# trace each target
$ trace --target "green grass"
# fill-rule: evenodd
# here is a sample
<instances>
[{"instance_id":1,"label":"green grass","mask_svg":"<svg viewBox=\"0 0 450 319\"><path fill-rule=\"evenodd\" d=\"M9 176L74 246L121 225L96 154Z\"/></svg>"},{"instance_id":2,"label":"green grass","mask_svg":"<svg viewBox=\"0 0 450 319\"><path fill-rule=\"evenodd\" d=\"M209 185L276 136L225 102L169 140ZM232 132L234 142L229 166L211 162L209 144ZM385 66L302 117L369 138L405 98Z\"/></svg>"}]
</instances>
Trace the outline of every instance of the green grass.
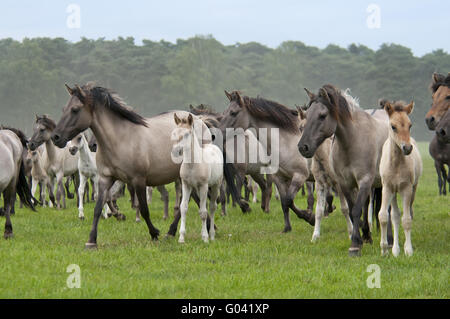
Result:
<instances>
[{"instance_id":1,"label":"green grass","mask_svg":"<svg viewBox=\"0 0 450 319\"><path fill-rule=\"evenodd\" d=\"M398 258L380 256L378 230L373 233L374 245L364 245L361 258L351 258L346 254L350 243L346 233L345 222L339 208L322 223L321 239L316 243L310 243L313 227L291 214L292 232L282 235L283 219L279 202L272 198L270 215L263 213L258 205L252 205L252 213L244 215L236 208L229 207L228 216L222 217L216 213L218 229L216 240L207 244L202 243L200 234L201 224L195 205L191 204L188 214L186 244L178 244L177 239L166 239L162 236L160 242L151 242L145 223L136 223L127 198L120 199L119 206L128 219L121 223L113 219L101 220L99 224L98 250L92 251L83 250L92 224L93 203L87 204L85 208L86 221L78 220L74 200L69 200L67 209L61 211L39 208L38 214L26 209L18 209L12 219L15 237L11 240L0 240L0 257L2 270L0 277L0 298L449 298L449 266L450 230L449 225L450 197L438 196L436 175L426 144L420 144L424 162L424 172L419 185L415 203L412 238L414 250L413 257L406 257L403 252L404 234L401 229L400 237L402 252ZM152 222L165 234L171 221L162 219L162 204L156 191L151 208ZM66 285L69 264L78 264L81 270L81 289L69 289ZM381 270L381 289L369 289L366 284L369 264L378 264ZM299 194L295 202L302 207L306 207L306 199ZM170 185L170 209L173 209L174 189Z\"/></svg>"}]
</instances>

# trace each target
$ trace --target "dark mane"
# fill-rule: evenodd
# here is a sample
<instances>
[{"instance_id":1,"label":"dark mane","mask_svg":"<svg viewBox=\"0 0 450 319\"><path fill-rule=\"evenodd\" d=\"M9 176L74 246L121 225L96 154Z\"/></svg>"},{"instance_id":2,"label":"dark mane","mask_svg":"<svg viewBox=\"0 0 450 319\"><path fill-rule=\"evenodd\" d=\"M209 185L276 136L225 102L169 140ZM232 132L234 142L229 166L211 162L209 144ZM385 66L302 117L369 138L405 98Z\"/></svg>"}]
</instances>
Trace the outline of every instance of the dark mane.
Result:
<instances>
[{"instance_id":1,"label":"dark mane","mask_svg":"<svg viewBox=\"0 0 450 319\"><path fill-rule=\"evenodd\" d=\"M330 84L326 84L319 90L319 94L317 95L309 102L309 106L314 102L318 102L326 106L329 110L334 119L335 119L339 122L345 122L352 119L350 108L348 102L339 89Z\"/></svg>"},{"instance_id":2,"label":"dark mane","mask_svg":"<svg viewBox=\"0 0 450 319\"><path fill-rule=\"evenodd\" d=\"M26 136L21 130L14 128L13 128L6 126L0 126L0 130L9 130L15 133L19 138L24 148L28 147L27 146L28 140Z\"/></svg>"},{"instance_id":3,"label":"dark mane","mask_svg":"<svg viewBox=\"0 0 450 319\"><path fill-rule=\"evenodd\" d=\"M430 86L432 93L435 93L441 85L442 86L448 86L446 87L450 88L450 73L447 73L449 74L445 77L444 75L440 74L436 75L439 77L437 81L433 81Z\"/></svg>"},{"instance_id":4,"label":"dark mane","mask_svg":"<svg viewBox=\"0 0 450 319\"><path fill-rule=\"evenodd\" d=\"M297 111L289 108L279 103L260 97L253 98L246 96L241 97L237 91L233 91L231 94L231 100L244 105L250 114L260 119L265 120L279 127L287 130L293 132L298 132L297 122L298 120Z\"/></svg>"},{"instance_id":5,"label":"dark mane","mask_svg":"<svg viewBox=\"0 0 450 319\"><path fill-rule=\"evenodd\" d=\"M216 117L221 115L220 114L220 113L215 112L211 106L209 105L201 104L196 107L194 107L191 105L190 104L189 111L189 112L195 115L207 115Z\"/></svg>"},{"instance_id":6,"label":"dark mane","mask_svg":"<svg viewBox=\"0 0 450 319\"><path fill-rule=\"evenodd\" d=\"M48 129L52 131L55 129L56 125L56 123L47 115L43 115L41 116L36 116L36 123L42 124L43 125Z\"/></svg>"},{"instance_id":7,"label":"dark mane","mask_svg":"<svg viewBox=\"0 0 450 319\"><path fill-rule=\"evenodd\" d=\"M118 115L123 118L133 123L140 125L147 126L145 118L138 114L119 97L118 94L111 90L103 87L98 86L94 86L89 83L82 87L83 91L88 92L89 97L92 99L94 105L98 103L104 106Z\"/></svg>"}]
</instances>

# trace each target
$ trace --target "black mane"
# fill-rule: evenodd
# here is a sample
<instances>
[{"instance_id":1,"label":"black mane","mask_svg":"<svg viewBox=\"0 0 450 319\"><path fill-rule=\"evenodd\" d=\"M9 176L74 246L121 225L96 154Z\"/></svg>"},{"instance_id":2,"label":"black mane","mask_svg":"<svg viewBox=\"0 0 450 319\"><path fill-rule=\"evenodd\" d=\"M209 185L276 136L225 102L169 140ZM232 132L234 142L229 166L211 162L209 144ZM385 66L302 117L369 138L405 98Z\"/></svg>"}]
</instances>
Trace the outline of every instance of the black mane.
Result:
<instances>
[{"instance_id":1,"label":"black mane","mask_svg":"<svg viewBox=\"0 0 450 319\"><path fill-rule=\"evenodd\" d=\"M445 78L445 76L440 74L438 75L439 79L437 81L433 81L430 86L430 88L434 94L437 91L440 86L448 86L446 87L450 88L450 72Z\"/></svg>"}]
</instances>

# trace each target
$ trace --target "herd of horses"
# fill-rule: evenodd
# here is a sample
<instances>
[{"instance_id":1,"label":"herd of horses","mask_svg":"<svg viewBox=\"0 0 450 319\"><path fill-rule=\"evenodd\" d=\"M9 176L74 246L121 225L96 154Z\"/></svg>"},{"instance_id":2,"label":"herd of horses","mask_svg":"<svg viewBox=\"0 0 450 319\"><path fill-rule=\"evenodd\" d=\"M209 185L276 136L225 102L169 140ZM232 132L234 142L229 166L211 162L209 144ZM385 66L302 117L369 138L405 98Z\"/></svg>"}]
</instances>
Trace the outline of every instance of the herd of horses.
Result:
<instances>
[{"instance_id":1,"label":"herd of horses","mask_svg":"<svg viewBox=\"0 0 450 319\"><path fill-rule=\"evenodd\" d=\"M66 208L66 195L73 198L67 183L73 180L77 190L78 218L84 219L84 200L96 199L93 222L86 248L97 248L98 224L103 212L105 217L115 216L119 221L126 218L119 211L116 201L127 186L131 196L132 207L136 210L136 220L145 219L152 240L157 240L160 233L150 219L148 204L151 187L157 187L165 202L164 218L168 218L168 193L164 185L174 182L176 191L173 221L166 235L175 236L181 218L179 243L185 242L187 209L190 197L197 203L202 224L202 239L206 242L215 238L214 214L219 202L225 215L228 193L244 212L249 212L248 197L242 198L241 188L248 190L249 178L261 188L261 209L268 213L274 183L284 216L284 232L291 232L290 211L314 227L312 241L319 240L321 219L334 210L333 198L338 195L350 239L349 256L359 256L364 242L371 243L372 220L375 213L381 234L380 246L383 256L392 246L392 254L397 257L400 252L399 240L400 218L405 234L404 253L409 256L413 254L411 239L414 200L419 179L422 173L422 162L416 142L410 135L411 123L409 116L413 111L414 102L380 100L380 109L363 110L348 89L343 91L327 83L315 93L305 90L309 98L308 104L292 109L266 98L244 96L239 91L225 92L229 102L228 108L221 114L203 106L182 110L168 111L146 119L138 114L110 89L88 83L82 86L66 87L70 97L57 124L48 115L36 116L33 136L28 140L20 130L3 126L0 131L0 191L4 198L3 212L6 218L4 237L9 239L13 235L11 219L17 194L21 203L35 210L36 204ZM430 144L430 153L434 159L438 176L439 194L446 194L446 183L450 181L444 165L450 165L450 75L433 73L431 87L433 103L425 118L426 124L435 134ZM278 153L278 169L270 174L265 171L271 159L259 157L257 161L248 161L255 150L262 154ZM304 185L308 191L308 208L301 209L293 202L298 192ZM277 133L277 139L265 139L258 133L261 128ZM239 129L242 134L216 134L230 128ZM229 154L244 156L244 161L230 160ZM402 199L403 215L397 205L397 193ZM39 184L39 200L34 197ZM89 181L93 191L89 197ZM314 211L314 191L317 199ZM238 138L245 143L234 143Z\"/></svg>"}]
</instances>

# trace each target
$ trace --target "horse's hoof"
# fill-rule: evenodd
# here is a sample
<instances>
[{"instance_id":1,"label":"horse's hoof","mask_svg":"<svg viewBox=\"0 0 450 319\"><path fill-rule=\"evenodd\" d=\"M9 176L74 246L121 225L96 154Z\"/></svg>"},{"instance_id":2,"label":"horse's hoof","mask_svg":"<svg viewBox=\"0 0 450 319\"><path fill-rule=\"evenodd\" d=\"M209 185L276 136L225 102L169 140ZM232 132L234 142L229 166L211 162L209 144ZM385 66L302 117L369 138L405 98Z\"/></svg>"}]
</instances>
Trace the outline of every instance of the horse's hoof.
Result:
<instances>
[{"instance_id":1,"label":"horse's hoof","mask_svg":"<svg viewBox=\"0 0 450 319\"><path fill-rule=\"evenodd\" d=\"M157 241L158 239L158 237L160 233L158 229L154 228L153 232L150 232L150 233L152 240Z\"/></svg>"},{"instance_id":2,"label":"horse's hoof","mask_svg":"<svg viewBox=\"0 0 450 319\"><path fill-rule=\"evenodd\" d=\"M291 231L293 229L290 227L285 227L282 232L283 233L287 233Z\"/></svg>"},{"instance_id":3,"label":"horse's hoof","mask_svg":"<svg viewBox=\"0 0 450 319\"><path fill-rule=\"evenodd\" d=\"M88 250L96 249L98 248L96 243L89 243L89 242L85 244L85 249Z\"/></svg>"},{"instance_id":4,"label":"horse's hoof","mask_svg":"<svg viewBox=\"0 0 450 319\"><path fill-rule=\"evenodd\" d=\"M4 239L8 239L13 238L13 232L5 232L4 235Z\"/></svg>"},{"instance_id":5,"label":"horse's hoof","mask_svg":"<svg viewBox=\"0 0 450 319\"><path fill-rule=\"evenodd\" d=\"M372 238L370 237L366 238L364 238L363 241L365 243L372 244L373 242Z\"/></svg>"},{"instance_id":6,"label":"horse's hoof","mask_svg":"<svg viewBox=\"0 0 450 319\"><path fill-rule=\"evenodd\" d=\"M126 220L126 216L120 213L119 213L115 216L118 221L124 221Z\"/></svg>"},{"instance_id":7,"label":"horse's hoof","mask_svg":"<svg viewBox=\"0 0 450 319\"><path fill-rule=\"evenodd\" d=\"M360 257L361 255L361 248L357 247L350 247L349 250L349 257Z\"/></svg>"},{"instance_id":8,"label":"horse's hoof","mask_svg":"<svg viewBox=\"0 0 450 319\"><path fill-rule=\"evenodd\" d=\"M142 222L141 221L141 219L140 218L136 218L135 222L138 223Z\"/></svg>"}]
</instances>

